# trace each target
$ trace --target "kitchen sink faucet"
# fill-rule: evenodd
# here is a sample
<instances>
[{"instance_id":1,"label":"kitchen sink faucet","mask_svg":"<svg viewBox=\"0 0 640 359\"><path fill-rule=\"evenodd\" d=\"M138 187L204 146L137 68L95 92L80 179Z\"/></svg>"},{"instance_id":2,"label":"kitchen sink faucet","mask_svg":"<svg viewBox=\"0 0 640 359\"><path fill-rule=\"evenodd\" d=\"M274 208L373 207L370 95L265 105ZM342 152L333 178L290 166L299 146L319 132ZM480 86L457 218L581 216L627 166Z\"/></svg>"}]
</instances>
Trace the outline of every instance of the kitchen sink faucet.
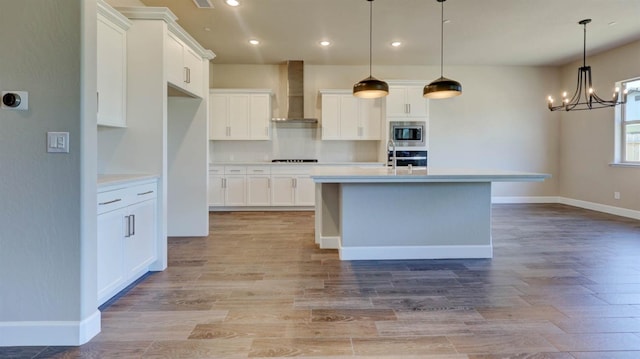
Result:
<instances>
[{"instance_id":1,"label":"kitchen sink faucet","mask_svg":"<svg viewBox=\"0 0 640 359\"><path fill-rule=\"evenodd\" d=\"M395 172L397 164L396 150L396 146L394 141L390 138L387 144L387 147L391 147L392 149L392 158L391 156L392 167Z\"/></svg>"}]
</instances>

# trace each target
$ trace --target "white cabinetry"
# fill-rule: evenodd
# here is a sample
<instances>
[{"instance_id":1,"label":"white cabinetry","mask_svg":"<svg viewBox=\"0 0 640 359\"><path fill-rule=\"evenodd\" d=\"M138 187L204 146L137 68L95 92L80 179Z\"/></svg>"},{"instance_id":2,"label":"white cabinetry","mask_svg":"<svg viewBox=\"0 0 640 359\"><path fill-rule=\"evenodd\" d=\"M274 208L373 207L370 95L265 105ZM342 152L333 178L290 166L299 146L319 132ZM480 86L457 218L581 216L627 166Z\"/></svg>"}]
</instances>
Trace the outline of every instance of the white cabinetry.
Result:
<instances>
[{"instance_id":1,"label":"white cabinetry","mask_svg":"<svg viewBox=\"0 0 640 359\"><path fill-rule=\"evenodd\" d=\"M210 169L209 174L209 186L208 190L209 206L246 206L246 175L246 168L243 166L224 166Z\"/></svg>"},{"instance_id":2,"label":"white cabinetry","mask_svg":"<svg viewBox=\"0 0 640 359\"><path fill-rule=\"evenodd\" d=\"M424 84L420 85L414 84L390 84L389 89L389 94L386 98L386 113L387 117L427 117L428 115L427 101L423 96L423 90Z\"/></svg>"},{"instance_id":3,"label":"white cabinetry","mask_svg":"<svg viewBox=\"0 0 640 359\"><path fill-rule=\"evenodd\" d=\"M269 140L271 136L270 126L272 117L271 106L271 90L259 90L251 89L247 90L229 89L224 90L218 89L212 89L210 92L210 131L209 138L212 140Z\"/></svg>"},{"instance_id":4,"label":"white cabinetry","mask_svg":"<svg viewBox=\"0 0 640 359\"><path fill-rule=\"evenodd\" d=\"M119 185L114 185L101 188L98 193L97 244L97 295L99 304L102 304L148 271L149 266L157 259L156 245L157 241L157 184L155 180Z\"/></svg>"},{"instance_id":5,"label":"white cabinetry","mask_svg":"<svg viewBox=\"0 0 640 359\"><path fill-rule=\"evenodd\" d=\"M315 205L315 185L309 175L311 166L289 165L225 165L212 167L209 172L208 202L210 207L223 207L227 208L238 207L295 207L299 206L304 207Z\"/></svg>"},{"instance_id":6,"label":"white cabinetry","mask_svg":"<svg viewBox=\"0 0 640 359\"><path fill-rule=\"evenodd\" d=\"M247 206L271 206L271 183L270 166L248 166L246 173L246 202Z\"/></svg>"},{"instance_id":7,"label":"white cabinetry","mask_svg":"<svg viewBox=\"0 0 640 359\"><path fill-rule=\"evenodd\" d=\"M362 99L353 96L350 91L344 90L321 90L322 100L322 140L379 140L382 114L381 105L381 99Z\"/></svg>"},{"instance_id":8,"label":"white cabinetry","mask_svg":"<svg viewBox=\"0 0 640 359\"><path fill-rule=\"evenodd\" d=\"M97 83L97 125L120 127L126 127L126 121L127 55L126 51L127 43L126 32L131 25L130 21L103 1L99 0L97 4Z\"/></svg>"},{"instance_id":9,"label":"white cabinetry","mask_svg":"<svg viewBox=\"0 0 640 359\"><path fill-rule=\"evenodd\" d=\"M179 88L199 97L203 97L203 67L205 63L202 57L195 52L173 32L168 31L165 42L166 50L165 54L167 67L166 66L167 81L175 87Z\"/></svg>"},{"instance_id":10,"label":"white cabinetry","mask_svg":"<svg viewBox=\"0 0 640 359\"><path fill-rule=\"evenodd\" d=\"M313 206L315 203L315 185L309 175L311 167L307 166L299 166L296 165L292 166L273 167L271 170L271 206Z\"/></svg>"}]
</instances>

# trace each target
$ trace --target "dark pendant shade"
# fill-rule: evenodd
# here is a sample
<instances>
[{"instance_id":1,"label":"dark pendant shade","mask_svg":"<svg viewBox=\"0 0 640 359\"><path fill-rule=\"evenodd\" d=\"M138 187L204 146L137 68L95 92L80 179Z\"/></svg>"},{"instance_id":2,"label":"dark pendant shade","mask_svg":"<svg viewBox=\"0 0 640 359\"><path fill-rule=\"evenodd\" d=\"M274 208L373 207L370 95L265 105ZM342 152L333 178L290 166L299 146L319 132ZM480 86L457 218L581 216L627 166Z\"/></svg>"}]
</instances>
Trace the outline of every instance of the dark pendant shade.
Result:
<instances>
[{"instance_id":1,"label":"dark pendant shade","mask_svg":"<svg viewBox=\"0 0 640 359\"><path fill-rule=\"evenodd\" d=\"M423 96L427 98L434 99L440 99L453 97L461 95L462 91L462 86L459 82L444 77L440 77L424 87L423 92Z\"/></svg>"},{"instance_id":2,"label":"dark pendant shade","mask_svg":"<svg viewBox=\"0 0 640 359\"><path fill-rule=\"evenodd\" d=\"M377 79L371 76L370 76L365 79L357 83L353 87L353 95L357 97L364 98L378 98L382 97L387 96L389 92L389 88L387 83L383 81Z\"/></svg>"}]
</instances>

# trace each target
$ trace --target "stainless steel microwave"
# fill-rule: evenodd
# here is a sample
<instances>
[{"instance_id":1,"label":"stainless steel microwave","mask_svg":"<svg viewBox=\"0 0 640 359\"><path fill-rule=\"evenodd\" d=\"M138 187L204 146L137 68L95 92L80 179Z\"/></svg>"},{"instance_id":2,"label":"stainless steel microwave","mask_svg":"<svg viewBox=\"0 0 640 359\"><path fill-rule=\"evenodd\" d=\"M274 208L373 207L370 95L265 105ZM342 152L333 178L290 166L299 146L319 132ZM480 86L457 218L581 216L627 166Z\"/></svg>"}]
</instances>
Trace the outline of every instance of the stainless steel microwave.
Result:
<instances>
[{"instance_id":1,"label":"stainless steel microwave","mask_svg":"<svg viewBox=\"0 0 640 359\"><path fill-rule=\"evenodd\" d=\"M422 121L390 121L389 135L397 147L419 147L426 148L426 122Z\"/></svg>"}]
</instances>

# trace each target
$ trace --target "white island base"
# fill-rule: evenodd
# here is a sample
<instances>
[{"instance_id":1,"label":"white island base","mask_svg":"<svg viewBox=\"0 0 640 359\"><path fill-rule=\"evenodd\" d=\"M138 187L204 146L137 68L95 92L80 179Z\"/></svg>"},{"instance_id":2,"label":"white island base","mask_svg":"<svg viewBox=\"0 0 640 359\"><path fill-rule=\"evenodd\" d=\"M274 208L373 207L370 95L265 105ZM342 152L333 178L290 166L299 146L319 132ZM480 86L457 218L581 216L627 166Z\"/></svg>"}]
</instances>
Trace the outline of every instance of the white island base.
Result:
<instances>
[{"instance_id":1,"label":"white island base","mask_svg":"<svg viewBox=\"0 0 640 359\"><path fill-rule=\"evenodd\" d=\"M499 171L429 170L395 170L384 168L326 168L312 171L312 177L316 183L316 210L315 225L316 243L322 248L338 248L342 260L436 259L453 258L492 258L491 221L491 181L541 181L550 176L545 174Z\"/></svg>"}]
</instances>

